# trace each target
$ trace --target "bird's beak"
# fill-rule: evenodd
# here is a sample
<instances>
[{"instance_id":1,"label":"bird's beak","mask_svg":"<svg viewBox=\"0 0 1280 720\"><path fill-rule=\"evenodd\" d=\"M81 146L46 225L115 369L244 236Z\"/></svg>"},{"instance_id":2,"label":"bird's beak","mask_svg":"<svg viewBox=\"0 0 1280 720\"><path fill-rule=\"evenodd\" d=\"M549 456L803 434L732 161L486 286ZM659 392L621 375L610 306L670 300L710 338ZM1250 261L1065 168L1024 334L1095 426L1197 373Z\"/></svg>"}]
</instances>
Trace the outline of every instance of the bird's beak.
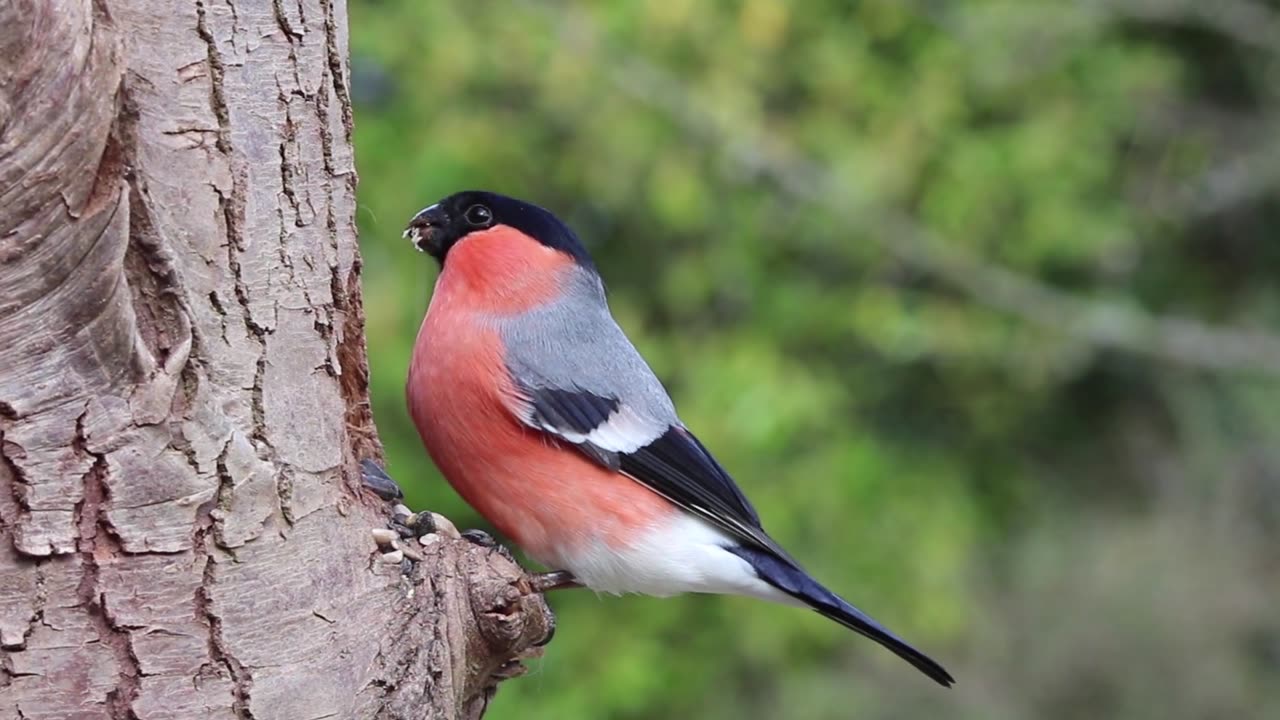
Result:
<instances>
[{"instance_id":1,"label":"bird's beak","mask_svg":"<svg viewBox=\"0 0 1280 720\"><path fill-rule=\"evenodd\" d=\"M438 258L443 249L442 234L448 223L448 219L443 210L437 205L433 205L422 210L414 216L403 233L403 237L408 238L419 251L426 252Z\"/></svg>"}]
</instances>

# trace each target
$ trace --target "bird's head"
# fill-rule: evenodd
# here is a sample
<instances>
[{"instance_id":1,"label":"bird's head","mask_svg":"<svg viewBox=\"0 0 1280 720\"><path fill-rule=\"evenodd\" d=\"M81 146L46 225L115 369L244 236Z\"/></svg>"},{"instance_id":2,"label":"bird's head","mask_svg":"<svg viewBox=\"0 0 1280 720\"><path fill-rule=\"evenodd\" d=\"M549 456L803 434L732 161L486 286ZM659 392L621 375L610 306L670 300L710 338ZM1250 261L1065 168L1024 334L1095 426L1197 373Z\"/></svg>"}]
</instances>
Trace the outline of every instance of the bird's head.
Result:
<instances>
[{"instance_id":1,"label":"bird's head","mask_svg":"<svg viewBox=\"0 0 1280 720\"><path fill-rule=\"evenodd\" d=\"M412 241L416 248L431 255L443 265L451 249L471 235L505 227L519 232L547 247L566 254L583 267L594 268L592 260L572 230L550 212L536 205L492 192L473 190L455 193L420 211L415 215L404 232L404 236Z\"/></svg>"}]
</instances>

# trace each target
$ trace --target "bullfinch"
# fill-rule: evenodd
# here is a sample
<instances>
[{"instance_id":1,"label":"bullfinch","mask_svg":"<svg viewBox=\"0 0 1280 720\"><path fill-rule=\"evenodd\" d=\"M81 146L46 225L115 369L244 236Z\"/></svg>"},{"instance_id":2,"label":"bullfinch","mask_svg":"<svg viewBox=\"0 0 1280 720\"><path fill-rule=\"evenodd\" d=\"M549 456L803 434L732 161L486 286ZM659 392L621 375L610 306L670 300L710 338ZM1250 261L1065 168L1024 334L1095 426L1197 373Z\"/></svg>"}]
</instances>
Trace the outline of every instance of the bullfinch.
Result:
<instances>
[{"instance_id":1,"label":"bullfinch","mask_svg":"<svg viewBox=\"0 0 1280 720\"><path fill-rule=\"evenodd\" d=\"M432 255L442 266L414 347L407 382L408 408L429 454L446 479L469 504L533 558L557 571L544 574L537 590L579 585L601 592L667 596L687 592L735 594L809 608L888 648L938 683L950 687L954 678L941 666L815 580L763 528L758 513L726 471L680 419L667 392L611 315L598 269L573 231L544 208L491 192L465 190L417 212L404 233L418 249Z\"/></svg>"}]
</instances>

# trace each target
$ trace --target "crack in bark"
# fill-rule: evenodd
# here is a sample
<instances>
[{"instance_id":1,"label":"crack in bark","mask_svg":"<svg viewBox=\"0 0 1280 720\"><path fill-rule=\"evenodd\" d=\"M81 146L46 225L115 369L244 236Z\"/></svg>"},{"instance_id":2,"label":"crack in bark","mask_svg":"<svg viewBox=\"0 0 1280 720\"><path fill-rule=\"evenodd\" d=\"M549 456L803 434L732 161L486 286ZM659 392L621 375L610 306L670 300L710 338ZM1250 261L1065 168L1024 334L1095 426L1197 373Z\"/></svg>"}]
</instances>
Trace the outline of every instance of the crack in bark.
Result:
<instances>
[{"instance_id":1,"label":"crack in bark","mask_svg":"<svg viewBox=\"0 0 1280 720\"><path fill-rule=\"evenodd\" d=\"M277 83L278 99L284 118L284 126L278 149L280 160L280 175L282 191L293 212L293 226L300 228L310 224L303 219L302 208L295 188L293 168L289 158L289 148L294 148L296 153L297 127L290 112L289 97ZM285 217L285 209L282 203L276 207L279 226L277 253L282 266L286 271L290 284L300 289L307 308L314 308L318 305L313 300L305 282L299 281L294 264L288 249L289 234ZM308 197L307 203L314 219L314 210Z\"/></svg>"},{"instance_id":2,"label":"crack in bark","mask_svg":"<svg viewBox=\"0 0 1280 720\"><path fill-rule=\"evenodd\" d=\"M264 382L267 360L266 334L270 331L256 322L252 316L247 285L244 280L239 254L243 249L243 235L239 215L243 210L242 180L237 172L233 180L232 197L228 198L215 188L223 212L228 234L228 265L233 277L234 291L248 336L256 342L258 350L251 396L251 404L253 425L250 436L254 441L260 456L273 454L272 445L266 435L266 427L264 399Z\"/></svg>"},{"instance_id":3,"label":"crack in bark","mask_svg":"<svg viewBox=\"0 0 1280 720\"><path fill-rule=\"evenodd\" d=\"M335 166L333 159L333 140L328 117L330 98L331 72L327 64L322 72L321 84L314 99L314 106L321 143L321 157L324 169L323 188L325 195L325 223L328 241L328 250L333 254L329 258L331 303L325 307L325 318L316 317L314 327L332 350L326 354L324 369L331 377L337 378L341 375L337 349L333 341L335 317L339 304L345 302L341 295L342 287L338 277L339 250L337 246L338 229L334 206L334 188Z\"/></svg>"},{"instance_id":4,"label":"crack in bark","mask_svg":"<svg viewBox=\"0 0 1280 720\"><path fill-rule=\"evenodd\" d=\"M35 580L34 585L35 595L32 606L33 612L31 620L23 634L21 642L17 649L24 649L26 641L36 625L45 625L45 610L48 600L47 579L44 570L44 560L37 558L34 562L34 570Z\"/></svg>"},{"instance_id":5,"label":"crack in bark","mask_svg":"<svg viewBox=\"0 0 1280 720\"><path fill-rule=\"evenodd\" d=\"M333 143L332 134L329 127L328 116L330 95L329 88L332 84L330 68L326 65L322 73L321 84L317 91L314 105L317 119L317 125L320 135L324 173L324 184L328 201L327 206L328 211L327 217L333 220L332 184L335 173L333 161ZM333 231L337 224L330 223L328 228Z\"/></svg>"},{"instance_id":6,"label":"crack in bark","mask_svg":"<svg viewBox=\"0 0 1280 720\"><path fill-rule=\"evenodd\" d=\"M15 642L10 644L0 644L0 650L6 651L0 654L0 669L6 672L11 676L21 676L23 673L16 673L7 665L12 652L25 650L27 640L38 624L50 627L45 621L45 609L48 599L47 583L42 559L37 558L32 561L32 566L34 577L31 607L31 614L27 621L20 638ZM0 682L0 688L4 687L6 683Z\"/></svg>"},{"instance_id":7,"label":"crack in bark","mask_svg":"<svg viewBox=\"0 0 1280 720\"><path fill-rule=\"evenodd\" d=\"M263 349L257 360L252 392L253 429L251 436L255 440L256 449L261 457L264 453L269 456L273 454L273 448L266 435L266 426L264 396L264 382L267 360L265 341L262 341Z\"/></svg>"},{"instance_id":8,"label":"crack in bark","mask_svg":"<svg viewBox=\"0 0 1280 720\"><path fill-rule=\"evenodd\" d=\"M90 450L84 424L87 411L77 418L73 445L76 450L93 458L93 463L83 479L83 499L75 506L76 524L79 530L78 547L81 559L81 575L76 592L80 605L85 609L99 641L111 651L117 670L116 686L106 694L106 705L112 720L138 720L133 704L140 692L141 667L129 631L116 623L108 611L105 592L99 585L101 563L117 557L123 552L106 517L104 507L108 500L108 487L105 481L107 466L105 454Z\"/></svg>"},{"instance_id":9,"label":"crack in bark","mask_svg":"<svg viewBox=\"0 0 1280 720\"><path fill-rule=\"evenodd\" d=\"M75 434L72 440L72 446L76 453L92 458L93 462L83 479L84 495L76 507L77 524L82 542L89 541L92 550L96 550L99 539L103 541L109 557L118 554L119 548L115 531L106 517L102 506L108 502L109 489L105 479L107 471L106 454L89 450L85 425L88 409L86 404L86 409L75 420ZM100 539L98 529L103 531Z\"/></svg>"},{"instance_id":10,"label":"crack in bark","mask_svg":"<svg viewBox=\"0 0 1280 720\"><path fill-rule=\"evenodd\" d=\"M292 71L294 85L299 89L299 94L306 94L301 93L302 79L297 54L297 46L303 42L306 25L305 13L303 13L301 4L298 5L299 15L299 21L302 27L302 31L295 31L284 10L282 0L273 0L273 12L277 25L281 30L288 42L288 53L289 65ZM277 86L279 86L279 80L277 76Z\"/></svg>"},{"instance_id":11,"label":"crack in bark","mask_svg":"<svg viewBox=\"0 0 1280 720\"><path fill-rule=\"evenodd\" d=\"M6 439L6 423L0 421L0 481L3 481L4 488L0 490L8 493L13 500L14 513L0 513L0 524L8 528L17 529L23 514L29 514L30 510L21 487L27 485L23 470L9 455L8 447L9 443ZM7 419L13 416L8 413L0 413L0 418ZM1 512L9 503L0 503ZM15 543L15 548L21 553L21 548ZM6 403L5 408L12 410Z\"/></svg>"},{"instance_id":12,"label":"crack in bark","mask_svg":"<svg viewBox=\"0 0 1280 720\"><path fill-rule=\"evenodd\" d=\"M332 0L319 0L325 17L326 49L330 74L335 92L339 98L342 118L347 144L351 141L353 129L353 109L345 77L343 59L337 38L338 24L334 15L334 10Z\"/></svg>"},{"instance_id":13,"label":"crack in bark","mask_svg":"<svg viewBox=\"0 0 1280 720\"><path fill-rule=\"evenodd\" d=\"M190 355L201 356L201 339L193 321L193 313L184 289L185 285L174 253L156 225L150 195L143 181L131 174L129 179L130 197L130 229L124 269L126 284L130 287L140 337L164 373L176 376L182 372ZM129 130L126 141L129 152L136 148L136 131Z\"/></svg>"},{"instance_id":14,"label":"crack in bark","mask_svg":"<svg viewBox=\"0 0 1280 720\"><path fill-rule=\"evenodd\" d=\"M231 16L231 36L229 41L233 48L236 47L236 39L241 33L241 28L239 24L239 17L237 7L235 0L227 0L226 4Z\"/></svg>"},{"instance_id":15,"label":"crack in bark","mask_svg":"<svg viewBox=\"0 0 1280 720\"><path fill-rule=\"evenodd\" d=\"M182 425L187 409L193 406L198 388L199 378L194 366L189 364L182 372L180 388L182 392L182 402L181 407L176 407L170 418L169 424L170 434L169 446L179 451L190 468L194 477L201 477L205 475L205 471L201 468L196 449L183 431Z\"/></svg>"},{"instance_id":16,"label":"crack in bark","mask_svg":"<svg viewBox=\"0 0 1280 720\"><path fill-rule=\"evenodd\" d=\"M126 166L125 153L122 140L117 133L117 126L119 121L122 90L118 88L114 102L117 107L117 120L108 136L94 174L94 182L88 196L79 210L73 209L63 192L62 199L70 217L77 220L83 216L97 214L110 202L114 201L116 185L122 177Z\"/></svg>"},{"instance_id":17,"label":"crack in bark","mask_svg":"<svg viewBox=\"0 0 1280 720\"><path fill-rule=\"evenodd\" d=\"M215 462L218 481L218 488L215 498L215 507L219 514L211 516L215 534L218 538L218 545L226 547L221 535L221 517L231 511L231 507L235 488L235 481L228 469L227 462L231 444L234 440L234 436L228 438Z\"/></svg>"},{"instance_id":18,"label":"crack in bark","mask_svg":"<svg viewBox=\"0 0 1280 720\"><path fill-rule=\"evenodd\" d=\"M238 253L243 251L243 240L240 216L243 212L243 197L239 190L241 182L240 172L234 173L232 192L230 198L219 189L214 189L222 211L228 238L227 247L229 268L232 272L234 283L234 292L238 305L242 308L243 321L251 336L261 341L267 330L253 319L248 296L248 289L243 277L242 269Z\"/></svg>"},{"instance_id":19,"label":"crack in bark","mask_svg":"<svg viewBox=\"0 0 1280 720\"><path fill-rule=\"evenodd\" d=\"M229 111L224 89L225 68L216 41L208 27L204 0L197 0L197 34L207 45L207 59L210 69L211 91L211 106L219 125L217 143L218 150L227 155L231 154ZM234 3L229 3L232 7L234 17Z\"/></svg>"},{"instance_id":20,"label":"crack in bark","mask_svg":"<svg viewBox=\"0 0 1280 720\"><path fill-rule=\"evenodd\" d=\"M196 674L197 678L203 675L210 663L220 668L232 682L232 710L237 718L252 720L253 715L249 708L252 674L232 653L223 636L222 618L215 612L212 591L216 584L214 554L219 550L230 553L220 538L221 528L220 516L229 510L235 483L225 464L232 440L229 438L216 460L216 470L219 484L218 493L207 509L199 514L193 540L193 547L196 552L203 552L205 565L202 572L200 585L196 589L193 600L195 617L207 628L207 650L210 660Z\"/></svg>"},{"instance_id":21,"label":"crack in bark","mask_svg":"<svg viewBox=\"0 0 1280 720\"><path fill-rule=\"evenodd\" d=\"M222 619L214 610L211 589L216 584L215 565L212 555L212 548L205 547L206 555L201 584L197 589L194 600L196 615L207 625L209 638L208 649L211 660L225 669L233 682L233 710L237 718L245 720L253 720L254 716L250 708L250 695L252 688L252 674L231 652L223 637Z\"/></svg>"},{"instance_id":22,"label":"crack in bark","mask_svg":"<svg viewBox=\"0 0 1280 720\"><path fill-rule=\"evenodd\" d=\"M294 483L293 469L287 464L281 463L276 478L276 493L282 517L289 526L295 525L296 517L292 506Z\"/></svg>"},{"instance_id":23,"label":"crack in bark","mask_svg":"<svg viewBox=\"0 0 1280 720\"><path fill-rule=\"evenodd\" d=\"M304 28L304 31L307 23L305 3L304 0L296 0L295 4L297 8L300 21Z\"/></svg>"},{"instance_id":24,"label":"crack in bark","mask_svg":"<svg viewBox=\"0 0 1280 720\"><path fill-rule=\"evenodd\" d=\"M378 439L368 395L369 369L363 330L364 316L359 284L361 261L357 254L344 284L336 267L331 274L331 288L336 310L342 314L341 336L336 349L339 371L339 390L346 406L345 419L355 459L382 458L382 446Z\"/></svg>"},{"instance_id":25,"label":"crack in bark","mask_svg":"<svg viewBox=\"0 0 1280 720\"><path fill-rule=\"evenodd\" d=\"M293 184L293 175L291 165L288 158L288 146L296 142L296 127L290 114L288 97L282 92L278 94L278 99L284 110L284 127L278 149L280 160L280 173L282 190L294 214L294 224L297 228L302 226L300 205ZM282 241L284 236L282 232Z\"/></svg>"},{"instance_id":26,"label":"crack in bark","mask_svg":"<svg viewBox=\"0 0 1280 720\"><path fill-rule=\"evenodd\" d=\"M284 10L282 0L272 0L273 12L276 24L281 30L289 41L291 46L297 40L302 39L303 33L294 30ZM301 17L304 26L305 28L305 17ZM300 14L301 16L301 7L299 7Z\"/></svg>"},{"instance_id":27,"label":"crack in bark","mask_svg":"<svg viewBox=\"0 0 1280 720\"><path fill-rule=\"evenodd\" d=\"M224 344L230 344L227 335L227 311L220 298L216 290L211 290L208 295L211 307L219 317L220 321L221 338Z\"/></svg>"}]
</instances>

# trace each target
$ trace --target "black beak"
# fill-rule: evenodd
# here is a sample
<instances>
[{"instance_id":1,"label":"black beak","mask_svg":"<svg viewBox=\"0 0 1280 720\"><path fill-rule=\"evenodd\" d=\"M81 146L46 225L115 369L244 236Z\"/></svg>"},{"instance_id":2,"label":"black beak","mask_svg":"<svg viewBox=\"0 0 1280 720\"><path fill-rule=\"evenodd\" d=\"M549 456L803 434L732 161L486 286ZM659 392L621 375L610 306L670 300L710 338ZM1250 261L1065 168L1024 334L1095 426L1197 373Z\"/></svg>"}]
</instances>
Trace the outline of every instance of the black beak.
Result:
<instances>
[{"instance_id":1,"label":"black beak","mask_svg":"<svg viewBox=\"0 0 1280 720\"><path fill-rule=\"evenodd\" d=\"M443 209L436 204L424 209L414 216L402 235L412 241L416 248L431 255L441 260L445 249L444 235L448 224L448 218Z\"/></svg>"}]
</instances>

